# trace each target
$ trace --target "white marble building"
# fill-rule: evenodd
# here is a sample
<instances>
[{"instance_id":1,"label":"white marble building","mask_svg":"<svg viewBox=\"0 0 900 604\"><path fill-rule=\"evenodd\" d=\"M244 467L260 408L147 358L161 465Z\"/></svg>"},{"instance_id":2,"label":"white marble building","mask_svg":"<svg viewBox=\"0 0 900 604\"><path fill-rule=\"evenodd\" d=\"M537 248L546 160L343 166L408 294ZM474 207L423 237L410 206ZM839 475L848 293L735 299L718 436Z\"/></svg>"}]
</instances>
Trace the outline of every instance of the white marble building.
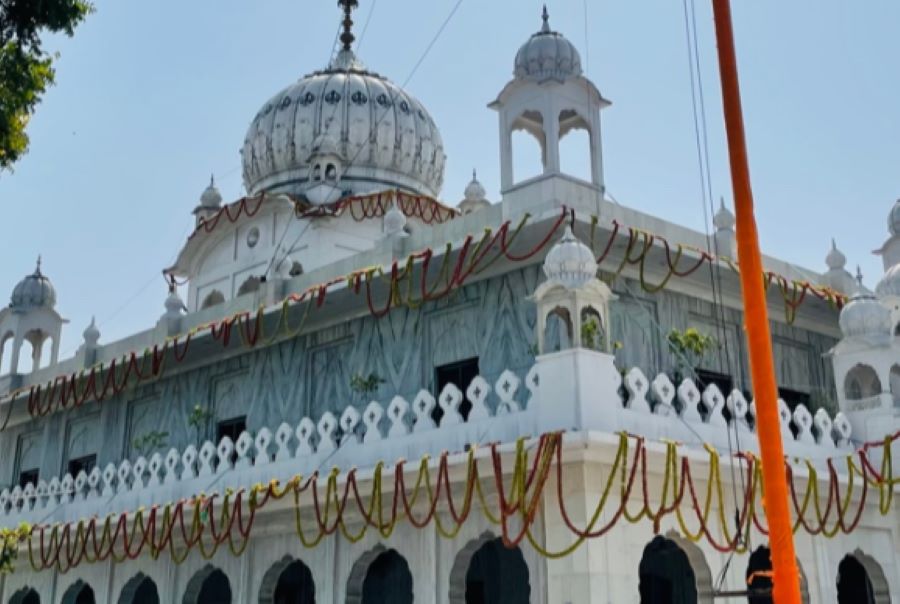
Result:
<instances>
[{"instance_id":1,"label":"white marble building","mask_svg":"<svg viewBox=\"0 0 900 604\"><path fill-rule=\"evenodd\" d=\"M609 103L582 73L577 47L551 28L546 11L541 26L515 54L513 78L490 105L499 115L501 198L492 202L474 175L457 210L439 202L445 155L438 127L415 97L366 67L355 55L349 22L335 60L271 97L253 118L241 151L247 197L227 203L211 181L193 211L197 227L166 274L175 282L153 327L117 342L105 342L92 322L75 357L57 358L67 292L57 293L40 266L14 287L9 306L0 311L0 526L32 525L31 536L3 553L15 568L0 578L0 602L17 604L156 603L604 603L748 601L748 576L768 566L764 517L748 454L758 450L734 256L734 217L722 204L711 237L604 199L600 110ZM846 271L846 259L833 244L823 274L768 256L769 300L786 452L798 498L792 508L802 521L795 537L805 602L887 602L900 597L900 525L890 437L900 430L900 200L890 210L883 276L872 293ZM560 171L559 140L575 128L589 132L590 182ZM534 135L542 149L544 174L518 183L512 171L514 130ZM332 512L322 538L311 489L278 500L262 495L274 479L289 488L318 473L319 504ZM249 489L262 499L245 536L220 513L226 508L250 515ZM446 494L432 507L415 485L423 467ZM519 442L531 467L548 450L545 481L515 469ZM391 529L361 512L378 509L386 518L403 495L412 500ZM692 328L712 344L694 352L676 342ZM767 602L765 576L753 576L751 602ZM471 494L473 510L464 521L445 498L448 488L457 507ZM517 482L525 483L527 517L515 508ZM673 484L668 464L691 468L693 492L680 469ZM480 497L469 491L471 463L479 469ZM505 521L509 548L483 506ZM339 502L327 485L350 500L336 525Z\"/></svg>"}]
</instances>

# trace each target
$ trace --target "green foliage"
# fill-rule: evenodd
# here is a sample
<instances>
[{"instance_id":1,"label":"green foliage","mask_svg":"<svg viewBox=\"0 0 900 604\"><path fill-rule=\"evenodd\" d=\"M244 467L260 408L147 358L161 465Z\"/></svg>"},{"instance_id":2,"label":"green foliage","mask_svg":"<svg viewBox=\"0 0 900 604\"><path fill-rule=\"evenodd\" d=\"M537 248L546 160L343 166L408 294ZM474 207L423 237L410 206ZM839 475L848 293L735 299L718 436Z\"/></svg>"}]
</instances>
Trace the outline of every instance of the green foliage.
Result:
<instances>
[{"instance_id":1,"label":"green foliage","mask_svg":"<svg viewBox=\"0 0 900 604\"><path fill-rule=\"evenodd\" d=\"M212 419L213 415L212 411L209 410L198 404L196 404L187 418L188 425L196 432L196 439L197 445L199 448L203 430L208 421Z\"/></svg>"},{"instance_id":2,"label":"green foliage","mask_svg":"<svg viewBox=\"0 0 900 604\"><path fill-rule=\"evenodd\" d=\"M385 383L386 380L382 378L376 373L372 372L368 376L364 376L361 374L354 374L350 380L350 388L355 392L362 395L370 394L378 390L381 384Z\"/></svg>"},{"instance_id":3,"label":"green foliage","mask_svg":"<svg viewBox=\"0 0 900 604\"><path fill-rule=\"evenodd\" d=\"M142 455L146 455L167 446L167 440L169 436L169 432L165 431L153 431L140 435L134 438L132 442L133 449Z\"/></svg>"},{"instance_id":4,"label":"green foliage","mask_svg":"<svg viewBox=\"0 0 900 604\"><path fill-rule=\"evenodd\" d=\"M22 522L17 528L0 528L0 575L11 574L14 570L13 562L17 559L18 555L19 544L29 537L32 531L31 525L26 522Z\"/></svg>"},{"instance_id":5,"label":"green foliage","mask_svg":"<svg viewBox=\"0 0 900 604\"><path fill-rule=\"evenodd\" d=\"M88 0L1 0L0 5L0 170L9 169L27 151L29 139L26 133L26 127L36 107L47 88L54 83L55 73L52 62L56 57L44 51L40 35L46 32L72 35L76 26L82 22L94 8Z\"/></svg>"},{"instance_id":6,"label":"green foliage","mask_svg":"<svg viewBox=\"0 0 900 604\"><path fill-rule=\"evenodd\" d=\"M709 350L717 345L714 337L704 334L692 327L682 331L675 329L671 330L667 337L668 344L675 355L676 365L676 375L681 375L694 370Z\"/></svg>"},{"instance_id":7,"label":"green foliage","mask_svg":"<svg viewBox=\"0 0 900 604\"><path fill-rule=\"evenodd\" d=\"M594 318L590 317L581 324L581 341L582 347L593 350L600 348L601 342L601 334L598 321Z\"/></svg>"}]
</instances>

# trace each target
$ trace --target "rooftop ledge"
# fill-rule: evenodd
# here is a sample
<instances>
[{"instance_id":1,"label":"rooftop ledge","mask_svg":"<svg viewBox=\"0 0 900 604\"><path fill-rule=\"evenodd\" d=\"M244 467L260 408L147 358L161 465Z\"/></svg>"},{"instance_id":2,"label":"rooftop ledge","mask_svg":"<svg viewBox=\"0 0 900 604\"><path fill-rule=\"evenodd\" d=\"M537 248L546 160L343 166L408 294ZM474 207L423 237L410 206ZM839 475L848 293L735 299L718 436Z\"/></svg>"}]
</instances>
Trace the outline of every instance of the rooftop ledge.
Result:
<instances>
[{"instance_id":1,"label":"rooftop ledge","mask_svg":"<svg viewBox=\"0 0 900 604\"><path fill-rule=\"evenodd\" d=\"M504 371L493 385L480 376L473 379L465 391L449 383L436 399L427 390L421 390L412 402L396 396L386 405L373 401L362 410L349 406L338 416L328 411L319 418L304 418L295 426L283 423L276 428L242 433L235 443L227 436L217 443L209 441L114 464L90 471L0 491L0 524L9 525L22 521L41 524L67 522L96 515L104 516L209 493L313 473L331 468L372 467L375 461L418 460L425 456L438 457L445 451L459 452L490 443L505 443L562 430L571 438L578 433L605 434L608 440L618 433L638 434L650 441L666 440L681 443L687 454L703 455L703 447L710 444L725 457L737 451L728 444L736 438L742 451L758 453L752 407L737 390L726 397L713 384L701 392L689 379L676 387L664 373L650 380L637 368L622 377L613 364L613 356L584 349L572 349L540 356L522 381L513 371ZM853 451L850 421L840 412L832 419L823 409L813 415L801 404L791 413L783 400L779 402L786 457L808 459L814 467L825 468L829 458L843 457ZM473 405L465 418L459 411L465 396ZM438 407L444 412L438 425L432 418L432 412ZM618 391L623 384L628 394L624 401Z\"/></svg>"}]
</instances>

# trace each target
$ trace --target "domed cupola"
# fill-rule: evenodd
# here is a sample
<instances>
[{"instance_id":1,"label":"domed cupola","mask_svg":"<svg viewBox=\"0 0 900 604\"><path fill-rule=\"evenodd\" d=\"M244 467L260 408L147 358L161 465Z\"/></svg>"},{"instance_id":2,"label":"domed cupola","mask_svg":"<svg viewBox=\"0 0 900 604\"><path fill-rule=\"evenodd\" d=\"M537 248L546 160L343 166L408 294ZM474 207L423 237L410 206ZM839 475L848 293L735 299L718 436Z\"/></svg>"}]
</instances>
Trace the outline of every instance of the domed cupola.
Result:
<instances>
[{"instance_id":1,"label":"domed cupola","mask_svg":"<svg viewBox=\"0 0 900 604\"><path fill-rule=\"evenodd\" d=\"M881 297L900 297L900 264L896 264L887 270L876 286L876 293Z\"/></svg>"},{"instance_id":2,"label":"domed cupola","mask_svg":"<svg viewBox=\"0 0 900 604\"><path fill-rule=\"evenodd\" d=\"M556 282L569 289L577 289L596 277L598 265L590 248L575 237L570 226L566 226L563 236L550 250L544 262L543 270L548 279Z\"/></svg>"},{"instance_id":3,"label":"domed cupola","mask_svg":"<svg viewBox=\"0 0 900 604\"><path fill-rule=\"evenodd\" d=\"M900 198L895 203L889 215L888 220L889 232L894 236L900 236Z\"/></svg>"},{"instance_id":4,"label":"domed cupola","mask_svg":"<svg viewBox=\"0 0 900 604\"><path fill-rule=\"evenodd\" d=\"M889 310L879 302L877 298L863 287L861 273L857 271L857 290L841 311L839 319L839 325L844 336L848 338L855 337L870 339L885 339L890 337L892 328L891 315Z\"/></svg>"},{"instance_id":5,"label":"domed cupola","mask_svg":"<svg viewBox=\"0 0 900 604\"><path fill-rule=\"evenodd\" d=\"M469 182L464 191L464 199L459 203L458 208L463 214L469 214L476 211L491 206L490 202L486 197L486 191L483 185L478 181L476 172L473 170L472 180Z\"/></svg>"},{"instance_id":6,"label":"domed cupola","mask_svg":"<svg viewBox=\"0 0 900 604\"><path fill-rule=\"evenodd\" d=\"M326 69L308 75L279 92L264 104L251 123L241 152L244 184L250 195L263 191L282 192L305 196L313 203L328 203L345 195L395 189L436 197L443 184L445 157L441 135L433 120L421 103L391 81L367 69L354 53L351 12L357 2L347 0L342 3L345 13L342 49ZM330 164L332 180L327 182ZM318 192L306 195L314 187Z\"/></svg>"},{"instance_id":7,"label":"domed cupola","mask_svg":"<svg viewBox=\"0 0 900 604\"><path fill-rule=\"evenodd\" d=\"M520 47L515 59L514 75L519 78L526 78L541 82L552 79L562 82L569 78L580 76L582 72L580 55L574 45L560 33L551 30L549 23L549 15L545 4L542 15L543 21L541 30L531 36L527 42Z\"/></svg>"},{"instance_id":8,"label":"domed cupola","mask_svg":"<svg viewBox=\"0 0 900 604\"><path fill-rule=\"evenodd\" d=\"M10 308L19 311L26 311L39 308L53 309L56 304L56 292L51 282L41 271L41 260L39 256L34 272L21 280L14 288L11 297Z\"/></svg>"}]
</instances>

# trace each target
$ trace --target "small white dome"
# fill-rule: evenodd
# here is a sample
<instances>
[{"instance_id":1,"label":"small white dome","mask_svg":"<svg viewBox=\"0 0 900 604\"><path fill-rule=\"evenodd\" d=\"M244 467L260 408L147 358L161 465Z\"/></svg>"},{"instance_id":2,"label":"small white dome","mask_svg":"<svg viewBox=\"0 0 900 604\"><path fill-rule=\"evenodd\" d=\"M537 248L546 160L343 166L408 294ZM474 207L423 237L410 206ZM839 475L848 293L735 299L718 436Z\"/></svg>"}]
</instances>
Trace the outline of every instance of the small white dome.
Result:
<instances>
[{"instance_id":1,"label":"small white dome","mask_svg":"<svg viewBox=\"0 0 900 604\"><path fill-rule=\"evenodd\" d=\"M176 314L180 314L185 310L185 306L183 301L174 287L170 291L165 301L165 307L167 314L173 315Z\"/></svg>"},{"instance_id":2,"label":"small white dome","mask_svg":"<svg viewBox=\"0 0 900 604\"><path fill-rule=\"evenodd\" d=\"M829 269L834 270L841 270L845 268L846 262L846 256L837 248L835 240L832 238L832 246L825 260Z\"/></svg>"},{"instance_id":3,"label":"small white dome","mask_svg":"<svg viewBox=\"0 0 900 604\"><path fill-rule=\"evenodd\" d=\"M99 340L101 334L95 323L95 317L92 316L91 322L84 331L83 336L85 343L92 346L95 346Z\"/></svg>"},{"instance_id":4,"label":"small white dome","mask_svg":"<svg viewBox=\"0 0 900 604\"><path fill-rule=\"evenodd\" d=\"M56 303L56 293L51 281L41 273L41 260L39 256L34 272L21 280L15 287L11 295L10 308L18 310L28 310L40 308L54 308Z\"/></svg>"},{"instance_id":5,"label":"small white dome","mask_svg":"<svg viewBox=\"0 0 900 604\"><path fill-rule=\"evenodd\" d=\"M888 224L890 233L895 236L900 236L900 198L895 203L889 215Z\"/></svg>"},{"instance_id":6,"label":"small white dome","mask_svg":"<svg viewBox=\"0 0 900 604\"><path fill-rule=\"evenodd\" d=\"M223 198L219 191L215 185L213 175L210 178L210 183L201 195L200 202L200 207L203 209L218 209L221 205Z\"/></svg>"},{"instance_id":7,"label":"small white dome","mask_svg":"<svg viewBox=\"0 0 900 604\"><path fill-rule=\"evenodd\" d=\"M876 286L876 293L881 297L886 297L891 296L896 297L900 297L900 264L896 264L887 270L884 275Z\"/></svg>"},{"instance_id":8,"label":"small white dome","mask_svg":"<svg viewBox=\"0 0 900 604\"><path fill-rule=\"evenodd\" d=\"M468 214L486 207L491 206L490 202L486 198L486 191L483 185L478 181L476 172L473 169L473 177L464 190L464 198L458 205L458 209L464 214Z\"/></svg>"},{"instance_id":9,"label":"small white dome","mask_svg":"<svg viewBox=\"0 0 900 604\"><path fill-rule=\"evenodd\" d=\"M717 230L732 230L736 223L734 214L725 206L724 199L720 199L720 207L713 219L713 223Z\"/></svg>"},{"instance_id":10,"label":"small white dome","mask_svg":"<svg viewBox=\"0 0 900 604\"><path fill-rule=\"evenodd\" d=\"M543 264L543 270L548 279L555 281L569 289L577 289L596 277L598 266L591 249L575 237L570 226L566 226L564 234L560 240L551 248Z\"/></svg>"},{"instance_id":11,"label":"small white dome","mask_svg":"<svg viewBox=\"0 0 900 604\"><path fill-rule=\"evenodd\" d=\"M888 308L881 304L874 295L866 291L861 282L862 278L859 273L857 290L848 303L841 311L839 319L839 324L844 337L890 337L892 330L891 314Z\"/></svg>"},{"instance_id":12,"label":"small white dome","mask_svg":"<svg viewBox=\"0 0 900 604\"><path fill-rule=\"evenodd\" d=\"M561 34L550 29L548 11L544 5L542 18L543 24L540 31L532 35L526 43L522 45L517 53L515 61L514 75L519 78L531 79L540 82L553 79L562 82L569 78L580 76L582 72L580 56L574 45Z\"/></svg>"},{"instance_id":13,"label":"small white dome","mask_svg":"<svg viewBox=\"0 0 900 604\"><path fill-rule=\"evenodd\" d=\"M407 216L398 208L396 204L392 204L390 209L385 214L383 219L384 225L384 230L387 235L397 235L402 233L407 223Z\"/></svg>"}]
</instances>

